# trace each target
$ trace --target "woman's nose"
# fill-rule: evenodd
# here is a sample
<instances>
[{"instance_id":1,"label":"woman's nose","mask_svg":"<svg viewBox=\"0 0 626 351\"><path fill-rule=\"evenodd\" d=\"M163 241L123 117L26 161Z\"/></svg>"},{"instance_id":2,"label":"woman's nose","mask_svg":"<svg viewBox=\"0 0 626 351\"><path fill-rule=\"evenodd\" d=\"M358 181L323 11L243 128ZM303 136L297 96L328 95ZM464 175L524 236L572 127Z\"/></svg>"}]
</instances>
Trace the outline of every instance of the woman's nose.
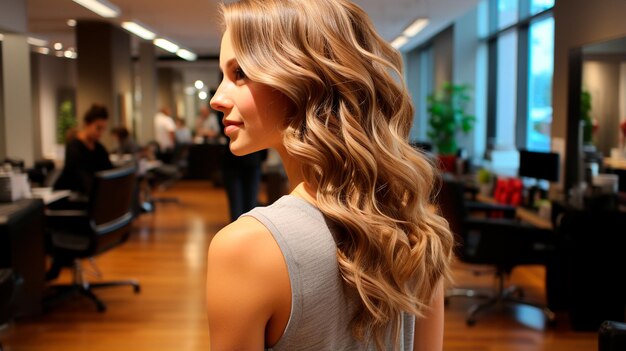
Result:
<instances>
[{"instance_id":1,"label":"woman's nose","mask_svg":"<svg viewBox=\"0 0 626 351\"><path fill-rule=\"evenodd\" d=\"M228 97L226 95L223 90L221 85L219 86L217 90L213 97L211 98L210 103L211 108L218 111L224 112L232 107L232 103Z\"/></svg>"}]
</instances>

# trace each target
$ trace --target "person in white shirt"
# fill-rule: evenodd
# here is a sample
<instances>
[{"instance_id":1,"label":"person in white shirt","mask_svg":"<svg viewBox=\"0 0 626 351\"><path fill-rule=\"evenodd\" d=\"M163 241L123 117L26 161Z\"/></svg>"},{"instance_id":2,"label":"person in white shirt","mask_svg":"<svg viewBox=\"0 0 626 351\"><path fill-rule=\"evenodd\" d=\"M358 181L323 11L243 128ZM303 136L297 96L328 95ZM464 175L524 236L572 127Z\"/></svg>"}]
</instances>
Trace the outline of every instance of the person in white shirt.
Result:
<instances>
[{"instance_id":1,"label":"person in white shirt","mask_svg":"<svg viewBox=\"0 0 626 351\"><path fill-rule=\"evenodd\" d=\"M185 124L185 120L182 118L177 118L176 121L176 129L175 133L176 143L178 145L187 145L192 143L192 135L191 131Z\"/></svg>"},{"instance_id":2,"label":"person in white shirt","mask_svg":"<svg viewBox=\"0 0 626 351\"><path fill-rule=\"evenodd\" d=\"M156 114L154 121L155 131L155 139L159 146L159 152L163 161L167 162L166 157L172 154L175 146L175 137L176 125L171 116L171 111L169 107L166 106L161 108L160 112Z\"/></svg>"}]
</instances>

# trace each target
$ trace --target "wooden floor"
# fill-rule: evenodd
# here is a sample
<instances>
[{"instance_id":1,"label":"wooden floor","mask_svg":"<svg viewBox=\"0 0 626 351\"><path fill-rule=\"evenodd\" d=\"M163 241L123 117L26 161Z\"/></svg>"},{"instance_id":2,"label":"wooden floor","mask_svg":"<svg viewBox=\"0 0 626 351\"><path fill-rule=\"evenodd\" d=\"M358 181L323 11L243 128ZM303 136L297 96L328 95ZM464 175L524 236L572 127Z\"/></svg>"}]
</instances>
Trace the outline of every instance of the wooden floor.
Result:
<instances>
[{"instance_id":1,"label":"wooden floor","mask_svg":"<svg viewBox=\"0 0 626 351\"><path fill-rule=\"evenodd\" d=\"M97 313L93 304L82 297L60 304L40 317L19 320L6 330L0 332L0 339L5 343L5 351L107 351L115 350L150 351L170 350L185 351L209 350L209 337L204 302L205 267L207 247L214 233L226 224L228 212L225 193L206 182L185 180L160 195L179 197L180 204L159 204L155 213L142 216L137 220L135 232L126 244L100 257L96 261L106 280L137 278L142 284L142 293L136 296L130 288L112 288L98 293L108 306L107 313ZM557 324L556 328L544 330L541 315L531 308L490 312L479 317L475 327L466 327L463 314L472 302L456 299L447 307L444 351L528 351L532 350L569 351L591 351L597 349L595 333L576 333L567 331L565 323ZM543 270L537 267L515 269L511 280L526 287L527 295L541 301L543 297ZM491 288L493 281L492 275L475 276L465 267L459 267L454 271L457 285ZM64 275L61 280L69 280L69 275Z\"/></svg>"}]
</instances>

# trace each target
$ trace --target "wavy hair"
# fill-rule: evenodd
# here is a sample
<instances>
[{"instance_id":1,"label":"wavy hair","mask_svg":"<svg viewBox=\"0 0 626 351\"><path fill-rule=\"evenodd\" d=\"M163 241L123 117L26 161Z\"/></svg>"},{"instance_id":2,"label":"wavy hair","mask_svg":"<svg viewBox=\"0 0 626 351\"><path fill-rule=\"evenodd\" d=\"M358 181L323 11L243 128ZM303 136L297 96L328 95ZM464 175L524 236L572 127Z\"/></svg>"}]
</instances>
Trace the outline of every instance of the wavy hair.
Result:
<instances>
[{"instance_id":1,"label":"wavy hair","mask_svg":"<svg viewBox=\"0 0 626 351\"><path fill-rule=\"evenodd\" d=\"M453 239L446 221L431 210L438 174L430 161L407 143L413 116L413 108L402 78L402 56L379 36L366 13L358 6L347 0L243 0L222 7L224 25L229 30L235 55L240 66L250 79L270 86L286 95L293 104L293 113L285 123L284 145L289 155L300 162L306 182L317 190L317 205L324 214L344 228L338 241L337 255L340 272L346 284L357 292L361 302L352 321L352 331L357 340L375 344L378 349L383 349L387 336L398 345L402 312L423 316L431 301L438 283L449 276Z\"/></svg>"}]
</instances>

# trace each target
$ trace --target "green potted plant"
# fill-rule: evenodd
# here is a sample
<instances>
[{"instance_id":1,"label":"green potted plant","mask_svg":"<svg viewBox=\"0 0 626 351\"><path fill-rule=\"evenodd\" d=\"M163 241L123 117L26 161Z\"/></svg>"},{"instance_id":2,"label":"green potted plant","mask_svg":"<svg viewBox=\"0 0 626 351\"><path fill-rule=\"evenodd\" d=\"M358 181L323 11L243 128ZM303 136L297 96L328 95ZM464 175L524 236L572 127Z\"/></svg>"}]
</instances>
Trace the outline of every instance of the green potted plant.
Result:
<instances>
[{"instance_id":1,"label":"green potted plant","mask_svg":"<svg viewBox=\"0 0 626 351\"><path fill-rule=\"evenodd\" d=\"M592 108L592 100L591 95L588 91L584 90L581 93L581 107L580 111L581 115L580 117L583 124L583 145L589 146L593 145L593 120L590 113Z\"/></svg>"},{"instance_id":2,"label":"green potted plant","mask_svg":"<svg viewBox=\"0 0 626 351\"><path fill-rule=\"evenodd\" d=\"M428 111L430 115L428 136L435 146L444 171L454 172L456 164L456 156L458 149L457 140L456 140L458 132L469 133L473 128L476 118L466 112L466 106L470 102L469 85L457 85L445 82L439 91L428 96Z\"/></svg>"},{"instance_id":3,"label":"green potted plant","mask_svg":"<svg viewBox=\"0 0 626 351\"><path fill-rule=\"evenodd\" d=\"M56 140L58 144L65 144L66 138L68 131L77 126L77 121L75 116L72 102L68 100L64 100L61 104L59 108L59 112L57 120L57 127Z\"/></svg>"}]
</instances>

